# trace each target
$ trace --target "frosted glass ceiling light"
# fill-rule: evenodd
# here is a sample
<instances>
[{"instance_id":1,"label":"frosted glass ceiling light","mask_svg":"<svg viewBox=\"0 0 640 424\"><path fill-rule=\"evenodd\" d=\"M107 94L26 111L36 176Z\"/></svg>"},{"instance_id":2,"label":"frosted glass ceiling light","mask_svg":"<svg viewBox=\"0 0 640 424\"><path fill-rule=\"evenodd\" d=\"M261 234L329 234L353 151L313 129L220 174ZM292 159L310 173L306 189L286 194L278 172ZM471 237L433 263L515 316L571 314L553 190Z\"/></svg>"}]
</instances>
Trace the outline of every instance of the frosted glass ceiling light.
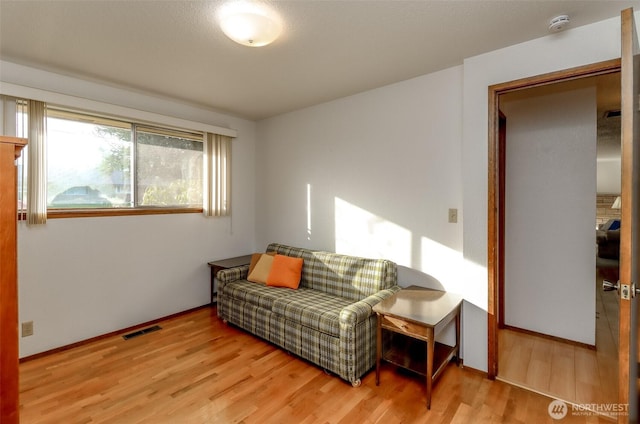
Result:
<instances>
[{"instance_id":1,"label":"frosted glass ceiling light","mask_svg":"<svg viewBox=\"0 0 640 424\"><path fill-rule=\"evenodd\" d=\"M225 34L234 41L245 46L258 47L264 46L270 44L280 35L282 28L281 20L275 12L268 8L265 4L253 1L239 1L229 3L223 6L219 13L219 20L221 28Z\"/></svg>"}]
</instances>

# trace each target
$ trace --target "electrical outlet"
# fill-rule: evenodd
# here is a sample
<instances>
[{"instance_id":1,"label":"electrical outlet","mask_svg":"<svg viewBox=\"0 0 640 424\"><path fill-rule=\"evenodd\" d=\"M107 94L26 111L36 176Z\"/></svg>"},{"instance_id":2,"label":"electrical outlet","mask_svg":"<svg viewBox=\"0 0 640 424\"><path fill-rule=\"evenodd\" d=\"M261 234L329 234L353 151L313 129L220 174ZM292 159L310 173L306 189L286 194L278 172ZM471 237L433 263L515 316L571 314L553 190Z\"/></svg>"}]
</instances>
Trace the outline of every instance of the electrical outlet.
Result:
<instances>
[{"instance_id":1,"label":"electrical outlet","mask_svg":"<svg viewBox=\"0 0 640 424\"><path fill-rule=\"evenodd\" d=\"M448 211L448 222L451 223L457 223L458 219L458 210L455 208L450 208Z\"/></svg>"},{"instance_id":2,"label":"electrical outlet","mask_svg":"<svg viewBox=\"0 0 640 424\"><path fill-rule=\"evenodd\" d=\"M34 333L33 321L28 321L30 322L23 322L22 325L22 337L32 336Z\"/></svg>"}]
</instances>

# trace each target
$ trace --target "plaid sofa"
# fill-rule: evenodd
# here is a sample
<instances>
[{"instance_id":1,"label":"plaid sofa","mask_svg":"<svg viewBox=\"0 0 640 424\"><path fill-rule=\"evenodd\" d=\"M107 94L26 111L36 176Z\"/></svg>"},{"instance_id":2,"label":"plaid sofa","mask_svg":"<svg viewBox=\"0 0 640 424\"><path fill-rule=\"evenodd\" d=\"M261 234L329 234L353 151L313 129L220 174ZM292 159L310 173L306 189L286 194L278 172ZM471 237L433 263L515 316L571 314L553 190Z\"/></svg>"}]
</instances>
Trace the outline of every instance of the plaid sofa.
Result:
<instances>
[{"instance_id":1,"label":"plaid sofa","mask_svg":"<svg viewBox=\"0 0 640 424\"><path fill-rule=\"evenodd\" d=\"M273 243L268 246L267 251L304 259L300 286L297 290L267 286L247 281L248 265L219 271L217 277L219 281L217 314L222 319L269 341L336 374L356 386L360 385L360 378L375 365L376 339L376 315L371 311L374 305L400 289L397 283L397 268L395 263L381 259L368 259L334 253L315 251Z\"/></svg>"}]
</instances>

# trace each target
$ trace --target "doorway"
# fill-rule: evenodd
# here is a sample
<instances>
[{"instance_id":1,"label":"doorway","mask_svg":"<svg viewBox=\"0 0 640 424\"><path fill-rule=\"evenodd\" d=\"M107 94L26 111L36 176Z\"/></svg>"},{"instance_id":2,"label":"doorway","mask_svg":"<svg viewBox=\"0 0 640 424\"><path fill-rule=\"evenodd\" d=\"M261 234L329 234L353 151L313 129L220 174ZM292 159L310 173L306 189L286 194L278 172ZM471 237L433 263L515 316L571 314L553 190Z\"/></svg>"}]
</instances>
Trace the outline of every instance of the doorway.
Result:
<instances>
[{"instance_id":1,"label":"doorway","mask_svg":"<svg viewBox=\"0 0 640 424\"><path fill-rule=\"evenodd\" d=\"M500 334L506 326L504 304L505 293L503 287L506 259L505 254L505 200L507 195L505 187L504 149L500 142L499 129L501 102L509 96L515 98L529 95L525 91L534 88L556 89L562 83L583 84L586 79L606 75L610 78L619 78L620 60L606 62L490 87L490 124L489 229L489 376L501 378L503 374L515 373L509 364L501 373L498 360L505 347L515 346L519 349L529 349L528 354L514 353L519 360L530 359L528 364L519 363L518 367L530 367L532 378L514 382L519 385L572 402L588 403L605 401L605 399L594 399L592 394L581 399L576 393L586 394L586 389L576 389L576 382L567 384L568 376L559 374L557 370L567 370L573 373L574 381L577 374L584 378L585 364L596 364L599 355L597 343L578 339L578 343L565 343L572 338L561 335L545 336L535 329L506 334L502 344ZM616 352L608 357L600 355L602 362L601 367L592 367L598 379L617 375ZM593 258L591 285L593 300L590 306L595 327L595 303L596 289L595 266L595 218L591 230ZM617 399L617 381L610 384L613 399ZM601 384L594 385L590 383L596 393L602 388ZM552 376L561 385L549 383ZM536 359L550 359L545 366L544 361L530 361ZM610 347L601 347L601 352L610 351ZM527 375L516 368L515 374ZM554 371L549 370L555 357ZM597 292L597 297L602 304L601 293ZM569 358L573 358L573 364L568 363ZM598 312L603 313L600 303ZM604 323L609 317L602 317ZM506 117L508 126L509 113Z\"/></svg>"},{"instance_id":2,"label":"doorway","mask_svg":"<svg viewBox=\"0 0 640 424\"><path fill-rule=\"evenodd\" d=\"M601 271L611 271L617 260L611 259L614 237L620 230L598 231L608 238L606 251L596 252L596 224L606 222L607 217L619 215L619 209L610 208L620 191L620 117L614 113L620 110L620 74L612 73L518 91L500 96L500 121L505 128L500 159L506 170L505 180L501 183L505 190L506 249L504 286L500 296L499 379L578 404L615 403L617 396L617 342L618 306L615 292L603 292ZM597 200L610 201L608 205L599 205ZM506 132L507 117L511 125Z\"/></svg>"}]
</instances>

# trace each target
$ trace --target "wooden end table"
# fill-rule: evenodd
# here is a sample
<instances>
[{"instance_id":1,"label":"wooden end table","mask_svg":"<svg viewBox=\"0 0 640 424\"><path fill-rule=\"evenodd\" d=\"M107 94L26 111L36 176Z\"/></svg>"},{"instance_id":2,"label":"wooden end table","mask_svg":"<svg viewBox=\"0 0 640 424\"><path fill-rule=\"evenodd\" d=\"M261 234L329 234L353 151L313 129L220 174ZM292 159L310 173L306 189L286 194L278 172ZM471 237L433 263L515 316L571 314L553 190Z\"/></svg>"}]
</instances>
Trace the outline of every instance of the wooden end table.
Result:
<instances>
[{"instance_id":1,"label":"wooden end table","mask_svg":"<svg viewBox=\"0 0 640 424\"><path fill-rule=\"evenodd\" d=\"M216 276L219 271L223 269L227 269L239 266L245 265L249 265L251 260L252 255L246 255L242 256L218 260L208 262L208 266L210 267L211 271L210 287L211 297L210 304L213 305L216 301L217 295L214 284Z\"/></svg>"},{"instance_id":2,"label":"wooden end table","mask_svg":"<svg viewBox=\"0 0 640 424\"><path fill-rule=\"evenodd\" d=\"M454 357L459 358L460 321L462 297L455 294L414 286L403 289L374 306L373 310L377 315L376 381L377 386L380 382L380 365L383 360L417 373L426 376L426 405L430 410L433 381L444 371L449 361ZM455 346L449 346L435 342L435 337L455 319ZM383 343L383 330L386 330L387 342Z\"/></svg>"}]
</instances>

